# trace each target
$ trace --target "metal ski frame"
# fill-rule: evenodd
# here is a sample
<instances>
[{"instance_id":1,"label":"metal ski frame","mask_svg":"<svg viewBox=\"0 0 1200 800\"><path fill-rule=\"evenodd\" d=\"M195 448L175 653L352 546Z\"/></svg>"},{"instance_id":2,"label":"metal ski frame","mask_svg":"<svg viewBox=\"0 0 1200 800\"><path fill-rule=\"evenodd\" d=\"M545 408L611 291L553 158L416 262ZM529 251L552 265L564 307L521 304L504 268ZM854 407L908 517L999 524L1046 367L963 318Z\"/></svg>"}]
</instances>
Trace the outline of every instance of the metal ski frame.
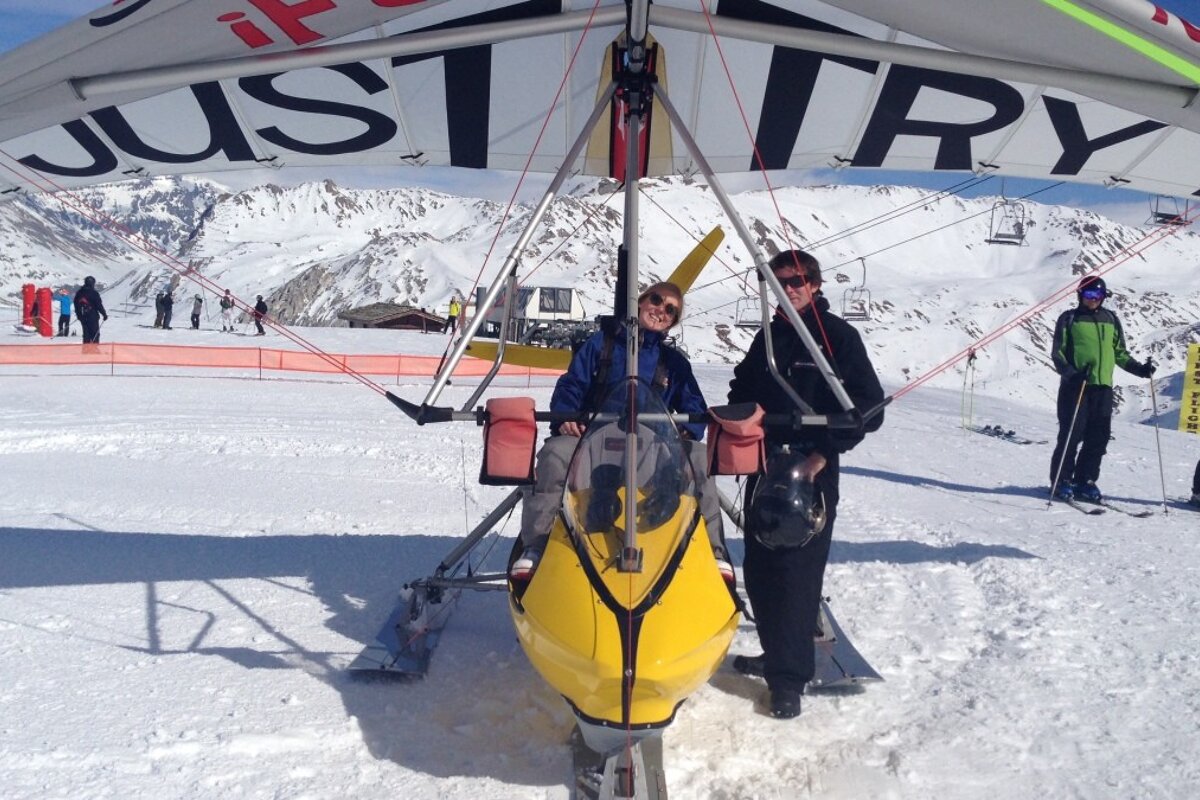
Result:
<instances>
[{"instance_id":1,"label":"metal ski frame","mask_svg":"<svg viewBox=\"0 0 1200 800\"><path fill-rule=\"evenodd\" d=\"M432 575L405 585L400 601L376 637L349 666L350 670L362 673L386 674L404 677L421 677L427 672L431 654L461 590L488 591L503 591L507 589L505 573L481 574L456 577L462 565L470 553L501 519L513 509L521 499L523 488L516 488L453 549L444 557Z\"/></svg>"}]
</instances>

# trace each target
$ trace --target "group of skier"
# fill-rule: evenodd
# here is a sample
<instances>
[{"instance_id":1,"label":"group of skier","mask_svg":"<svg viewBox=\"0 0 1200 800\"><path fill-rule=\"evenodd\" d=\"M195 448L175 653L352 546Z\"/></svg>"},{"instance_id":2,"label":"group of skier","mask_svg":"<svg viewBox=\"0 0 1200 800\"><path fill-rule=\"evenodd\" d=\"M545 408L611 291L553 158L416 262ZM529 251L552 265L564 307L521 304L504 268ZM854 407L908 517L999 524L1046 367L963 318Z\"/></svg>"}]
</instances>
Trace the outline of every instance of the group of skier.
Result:
<instances>
[{"instance_id":1,"label":"group of skier","mask_svg":"<svg viewBox=\"0 0 1200 800\"><path fill-rule=\"evenodd\" d=\"M68 336L72 305L83 330L84 343L99 343L100 320L107 321L107 313L104 307L93 276L87 276L82 286L72 299L65 287L57 297L60 307L60 316L58 322L58 336ZM156 316L153 327L170 330L174 301L172 288L167 286L157 293L155 299ZM234 332L234 310L237 303L227 288L219 302L223 332ZM257 295L256 302L251 311L252 319L256 327L256 335L265 335L263 321L269 309L262 295ZM198 293L193 297L190 319L192 329L199 329L204 297Z\"/></svg>"}]
</instances>

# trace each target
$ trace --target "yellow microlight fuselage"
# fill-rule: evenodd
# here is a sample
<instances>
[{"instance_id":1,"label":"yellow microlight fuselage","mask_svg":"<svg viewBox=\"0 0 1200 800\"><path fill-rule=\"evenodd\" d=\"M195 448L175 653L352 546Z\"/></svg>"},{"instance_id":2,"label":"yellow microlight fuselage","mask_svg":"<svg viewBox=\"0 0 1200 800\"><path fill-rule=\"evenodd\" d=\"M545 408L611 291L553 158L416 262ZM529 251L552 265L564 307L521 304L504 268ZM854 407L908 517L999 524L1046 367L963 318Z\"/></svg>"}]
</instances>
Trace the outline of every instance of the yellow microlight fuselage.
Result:
<instances>
[{"instance_id":1,"label":"yellow microlight fuselage","mask_svg":"<svg viewBox=\"0 0 1200 800\"><path fill-rule=\"evenodd\" d=\"M638 531L638 546L644 551L641 572L619 572L615 565L624 540L624 511L606 531L582 533L578 546L561 517L556 520L540 564L522 595L510 594L510 606L519 640L537 672L567 699L582 720L594 725L645 731L661 728L671 721L679 705L714 673L723 660L740 618L730 590L719 574L695 497L684 495L673 515L652 529ZM587 505L589 491L569 492L566 502Z\"/></svg>"}]
</instances>

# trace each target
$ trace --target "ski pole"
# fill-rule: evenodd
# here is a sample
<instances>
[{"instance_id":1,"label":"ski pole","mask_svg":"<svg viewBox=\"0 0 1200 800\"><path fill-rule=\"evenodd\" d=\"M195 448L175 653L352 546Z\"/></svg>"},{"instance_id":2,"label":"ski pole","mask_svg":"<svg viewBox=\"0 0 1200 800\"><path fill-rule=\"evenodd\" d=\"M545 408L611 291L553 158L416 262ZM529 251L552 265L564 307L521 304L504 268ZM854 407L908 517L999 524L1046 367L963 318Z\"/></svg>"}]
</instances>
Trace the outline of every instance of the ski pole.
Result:
<instances>
[{"instance_id":1,"label":"ski pole","mask_svg":"<svg viewBox=\"0 0 1200 800\"><path fill-rule=\"evenodd\" d=\"M1165 484L1165 474L1161 446L1160 435L1160 431L1157 418L1157 409L1156 392L1153 377L1148 378L1152 400L1152 419L1154 424L1156 445L1160 475L1160 483L1162 488L1163 502L1163 510L1164 514L1169 514Z\"/></svg>"},{"instance_id":2,"label":"ski pole","mask_svg":"<svg viewBox=\"0 0 1200 800\"><path fill-rule=\"evenodd\" d=\"M969 428L973 415L974 370L976 357L975 351L972 347L968 352L967 364L964 373L963 395L960 410L964 428ZM970 390L968 395L968 377L970 381Z\"/></svg>"},{"instance_id":3,"label":"ski pole","mask_svg":"<svg viewBox=\"0 0 1200 800\"><path fill-rule=\"evenodd\" d=\"M1053 483L1050 490L1050 498L1046 507L1051 507L1057 487L1061 478L1063 466L1065 462L1068 450L1071 446L1073 432L1087 384L1086 376L1081 384L1079 393L1068 431L1068 435L1064 443L1063 449L1060 456L1057 472Z\"/></svg>"}]
</instances>

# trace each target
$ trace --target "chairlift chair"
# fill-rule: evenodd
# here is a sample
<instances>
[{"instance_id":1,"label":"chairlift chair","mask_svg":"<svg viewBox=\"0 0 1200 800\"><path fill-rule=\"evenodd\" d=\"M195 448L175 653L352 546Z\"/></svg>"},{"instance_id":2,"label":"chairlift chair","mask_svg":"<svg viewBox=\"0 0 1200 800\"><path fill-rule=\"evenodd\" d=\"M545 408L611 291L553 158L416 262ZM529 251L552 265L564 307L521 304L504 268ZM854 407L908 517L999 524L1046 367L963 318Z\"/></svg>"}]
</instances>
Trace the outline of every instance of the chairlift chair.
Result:
<instances>
[{"instance_id":1,"label":"chairlift chair","mask_svg":"<svg viewBox=\"0 0 1200 800\"><path fill-rule=\"evenodd\" d=\"M738 299L735 306L735 325L741 328L758 329L761 325L761 314L759 298L746 296Z\"/></svg>"},{"instance_id":2,"label":"chairlift chair","mask_svg":"<svg viewBox=\"0 0 1200 800\"><path fill-rule=\"evenodd\" d=\"M1179 198L1165 195L1154 195L1149 198L1150 208L1150 217L1145 224L1162 225L1184 225L1189 223L1190 201L1185 199L1181 210Z\"/></svg>"},{"instance_id":3,"label":"chairlift chair","mask_svg":"<svg viewBox=\"0 0 1200 800\"><path fill-rule=\"evenodd\" d=\"M1012 200L1001 199L994 204L991 213L987 243L1020 246L1026 245L1025 239L1027 228L1026 213L1023 205Z\"/></svg>"},{"instance_id":4,"label":"chairlift chair","mask_svg":"<svg viewBox=\"0 0 1200 800\"><path fill-rule=\"evenodd\" d=\"M843 295L841 313L842 318L849 321L870 321L871 292L866 285L866 267L865 258L859 258L862 268L862 281L859 285L846 289Z\"/></svg>"}]
</instances>

